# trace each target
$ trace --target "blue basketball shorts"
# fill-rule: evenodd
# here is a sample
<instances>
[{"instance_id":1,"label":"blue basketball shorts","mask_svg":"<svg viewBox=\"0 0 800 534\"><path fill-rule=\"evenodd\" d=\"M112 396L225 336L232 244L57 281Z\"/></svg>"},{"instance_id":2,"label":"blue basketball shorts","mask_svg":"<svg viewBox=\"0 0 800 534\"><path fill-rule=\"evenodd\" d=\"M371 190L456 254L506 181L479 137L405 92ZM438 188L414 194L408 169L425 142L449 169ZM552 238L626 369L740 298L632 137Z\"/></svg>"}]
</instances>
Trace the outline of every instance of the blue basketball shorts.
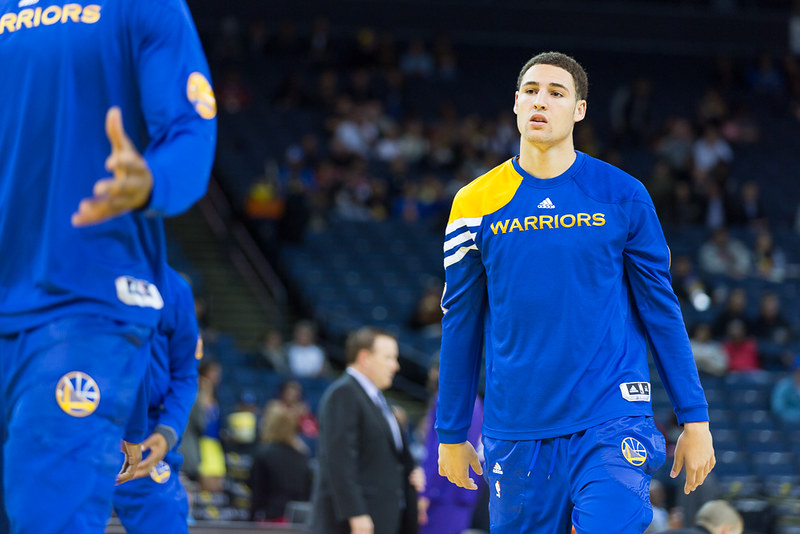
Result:
<instances>
[{"instance_id":1,"label":"blue basketball shorts","mask_svg":"<svg viewBox=\"0 0 800 534\"><path fill-rule=\"evenodd\" d=\"M153 470L149 476L124 483L116 487L114 498L114 510L128 534L151 534L157 532L175 534L188 533L187 521L189 510L188 497L178 475L182 461L179 453L172 451Z\"/></svg>"},{"instance_id":2,"label":"blue basketball shorts","mask_svg":"<svg viewBox=\"0 0 800 534\"><path fill-rule=\"evenodd\" d=\"M573 526L578 534L642 534L652 520L652 509L649 497L650 478L665 461L666 453L664 436L656 429L652 417L637 416L615 419L570 435L545 440L509 441L483 437L485 461L484 474L490 487L490 521L492 534L570 534Z\"/></svg>"},{"instance_id":3,"label":"blue basketball shorts","mask_svg":"<svg viewBox=\"0 0 800 534\"><path fill-rule=\"evenodd\" d=\"M23 332L0 336L0 387L7 438L4 448L3 479L6 508L14 534L103 533L111 510L115 478L121 467L120 454L122 438L134 407L150 357L151 328L123 323L105 317L82 315L65 317Z\"/></svg>"}]
</instances>

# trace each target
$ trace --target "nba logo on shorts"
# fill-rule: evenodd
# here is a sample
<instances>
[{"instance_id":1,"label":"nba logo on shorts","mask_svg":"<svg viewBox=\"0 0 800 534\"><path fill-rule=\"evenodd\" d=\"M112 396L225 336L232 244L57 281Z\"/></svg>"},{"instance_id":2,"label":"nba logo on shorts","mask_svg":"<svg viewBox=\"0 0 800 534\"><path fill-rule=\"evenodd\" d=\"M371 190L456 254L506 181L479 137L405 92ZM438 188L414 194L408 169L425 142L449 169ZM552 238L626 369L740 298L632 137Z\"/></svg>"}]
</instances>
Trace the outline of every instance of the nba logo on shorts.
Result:
<instances>
[{"instance_id":1,"label":"nba logo on shorts","mask_svg":"<svg viewBox=\"0 0 800 534\"><path fill-rule=\"evenodd\" d=\"M150 475L151 479L160 484L167 482L171 474L171 470L170 465L163 461L161 461L151 470Z\"/></svg>"},{"instance_id":2,"label":"nba logo on shorts","mask_svg":"<svg viewBox=\"0 0 800 534\"><path fill-rule=\"evenodd\" d=\"M497 480L495 484L496 494L499 499L501 497L500 482L498 481Z\"/></svg>"},{"instance_id":3,"label":"nba logo on shorts","mask_svg":"<svg viewBox=\"0 0 800 534\"><path fill-rule=\"evenodd\" d=\"M628 437L622 441L621 448L623 455L628 462L635 466L640 466L645 463L647 456L647 451L643 444L634 438Z\"/></svg>"},{"instance_id":4,"label":"nba logo on shorts","mask_svg":"<svg viewBox=\"0 0 800 534\"><path fill-rule=\"evenodd\" d=\"M93 413L99 404L100 396L100 391L95 381L88 375L79 371L72 371L62 376L58 382L55 393L57 402L60 408L69 415L76 417L85 417Z\"/></svg>"}]
</instances>

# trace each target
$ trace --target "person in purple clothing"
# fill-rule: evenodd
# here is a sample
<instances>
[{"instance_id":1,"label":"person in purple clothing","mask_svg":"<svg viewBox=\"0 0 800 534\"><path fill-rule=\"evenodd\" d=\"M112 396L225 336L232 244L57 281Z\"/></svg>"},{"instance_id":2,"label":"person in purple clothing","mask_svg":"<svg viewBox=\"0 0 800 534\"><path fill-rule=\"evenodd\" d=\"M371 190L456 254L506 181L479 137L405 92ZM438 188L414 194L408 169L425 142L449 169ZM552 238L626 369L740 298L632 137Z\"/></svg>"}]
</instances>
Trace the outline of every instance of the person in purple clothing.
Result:
<instances>
[{"instance_id":1,"label":"person in purple clothing","mask_svg":"<svg viewBox=\"0 0 800 534\"><path fill-rule=\"evenodd\" d=\"M438 469L437 464L439 441L434 428L438 395L439 360L437 355L429 370L428 379L432 392L432 401L426 417L425 449L427 454L422 464L426 479L425 490L420 493L418 500L418 512L420 529L419 534L459 534L470 527L475 507L481 494L480 492L472 491L453 485L445 478L437 475ZM479 446L483 417L483 400L478 396L474 405L471 424L468 433L468 440L477 450Z\"/></svg>"}]
</instances>

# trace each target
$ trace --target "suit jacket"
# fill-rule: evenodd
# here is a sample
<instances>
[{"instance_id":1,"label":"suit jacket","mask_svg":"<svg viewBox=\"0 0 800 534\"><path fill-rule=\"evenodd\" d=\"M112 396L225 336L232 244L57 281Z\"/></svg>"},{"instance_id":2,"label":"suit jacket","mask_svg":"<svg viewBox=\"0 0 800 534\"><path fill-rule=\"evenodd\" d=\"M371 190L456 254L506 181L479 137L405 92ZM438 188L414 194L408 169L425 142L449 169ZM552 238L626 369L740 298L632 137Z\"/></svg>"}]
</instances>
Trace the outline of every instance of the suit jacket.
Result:
<instances>
[{"instance_id":1,"label":"suit jacket","mask_svg":"<svg viewBox=\"0 0 800 534\"><path fill-rule=\"evenodd\" d=\"M375 527L374 534L412 534L416 532L416 495L407 478L414 465L404 441L402 451L397 451L389 424L378 407L354 378L345 373L326 390L320 402L319 415L318 472L315 482L311 534L350 534L348 518L365 514L371 515Z\"/></svg>"}]
</instances>

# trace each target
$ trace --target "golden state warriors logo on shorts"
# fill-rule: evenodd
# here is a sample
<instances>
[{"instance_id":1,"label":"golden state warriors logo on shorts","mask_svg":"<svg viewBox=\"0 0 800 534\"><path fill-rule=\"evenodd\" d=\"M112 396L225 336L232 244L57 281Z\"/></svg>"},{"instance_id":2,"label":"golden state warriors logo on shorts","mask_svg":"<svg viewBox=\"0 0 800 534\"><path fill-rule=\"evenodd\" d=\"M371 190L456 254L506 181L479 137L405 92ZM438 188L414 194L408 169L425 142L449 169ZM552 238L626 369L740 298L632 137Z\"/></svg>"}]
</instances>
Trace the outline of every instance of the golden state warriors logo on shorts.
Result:
<instances>
[{"instance_id":1,"label":"golden state warriors logo on shorts","mask_svg":"<svg viewBox=\"0 0 800 534\"><path fill-rule=\"evenodd\" d=\"M622 442L621 446L622 454L628 462L635 466L640 466L644 464L647 459L647 451L643 444L634 438L630 437L626 437Z\"/></svg>"},{"instance_id":2,"label":"golden state warriors logo on shorts","mask_svg":"<svg viewBox=\"0 0 800 534\"><path fill-rule=\"evenodd\" d=\"M151 470L150 475L151 479L157 483L162 484L166 483L169 479L171 474L171 470L170 465L163 461L161 461Z\"/></svg>"},{"instance_id":3,"label":"golden state warriors logo on shorts","mask_svg":"<svg viewBox=\"0 0 800 534\"><path fill-rule=\"evenodd\" d=\"M211 119L215 117L217 112L217 106L213 90L209 82L204 75L198 72L194 72L190 74L187 83L187 97L194 107L197 113L204 119Z\"/></svg>"},{"instance_id":4,"label":"golden state warriors logo on shorts","mask_svg":"<svg viewBox=\"0 0 800 534\"><path fill-rule=\"evenodd\" d=\"M100 393L99 388L94 380L89 375L79 371L72 371L62 376L58 382L55 393L57 402L60 408L69 415L76 417L85 417L93 413L99 404L100 398Z\"/></svg>"}]
</instances>

